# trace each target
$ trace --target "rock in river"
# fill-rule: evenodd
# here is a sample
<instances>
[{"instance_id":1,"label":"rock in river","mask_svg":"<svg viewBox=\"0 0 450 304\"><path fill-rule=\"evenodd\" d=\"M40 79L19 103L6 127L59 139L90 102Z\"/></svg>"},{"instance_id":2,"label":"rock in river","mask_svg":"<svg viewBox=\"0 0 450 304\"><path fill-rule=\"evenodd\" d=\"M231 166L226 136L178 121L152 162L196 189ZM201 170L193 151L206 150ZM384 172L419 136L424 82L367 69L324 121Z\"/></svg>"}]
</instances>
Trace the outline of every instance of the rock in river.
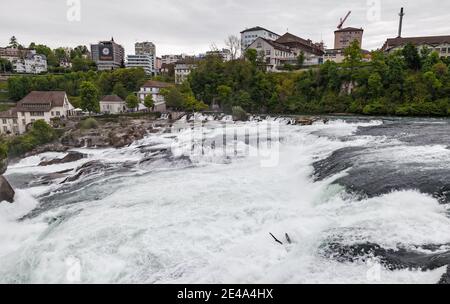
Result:
<instances>
[{"instance_id":1,"label":"rock in river","mask_svg":"<svg viewBox=\"0 0 450 304\"><path fill-rule=\"evenodd\" d=\"M77 152L69 152L69 154L63 158L59 159L55 159L48 161L44 161L39 164L39 166L48 166L57 164L61 164L73 162L80 160L86 157L85 156L85 155L81 153Z\"/></svg>"},{"instance_id":2,"label":"rock in river","mask_svg":"<svg viewBox=\"0 0 450 304\"><path fill-rule=\"evenodd\" d=\"M7 180L2 176L0 176L0 202L6 201L10 203L13 203L14 201L15 192Z\"/></svg>"}]
</instances>

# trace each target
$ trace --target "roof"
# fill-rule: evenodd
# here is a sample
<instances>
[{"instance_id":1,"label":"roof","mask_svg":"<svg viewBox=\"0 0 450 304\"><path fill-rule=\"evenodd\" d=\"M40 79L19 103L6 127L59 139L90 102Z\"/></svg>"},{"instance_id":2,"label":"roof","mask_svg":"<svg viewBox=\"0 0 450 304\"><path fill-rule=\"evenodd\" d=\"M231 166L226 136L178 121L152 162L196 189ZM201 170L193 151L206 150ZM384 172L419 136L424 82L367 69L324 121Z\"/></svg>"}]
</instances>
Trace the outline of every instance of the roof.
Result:
<instances>
[{"instance_id":1,"label":"roof","mask_svg":"<svg viewBox=\"0 0 450 304\"><path fill-rule=\"evenodd\" d=\"M116 95L106 95L108 96L104 96L101 100L101 101L108 102L124 102L124 100L120 97Z\"/></svg>"},{"instance_id":2,"label":"roof","mask_svg":"<svg viewBox=\"0 0 450 304\"><path fill-rule=\"evenodd\" d=\"M288 46L278 43L274 41L270 40L260 37L259 37L252 43L254 43L259 40L262 40L270 45L274 48L278 50L289 52L290 52L290 48Z\"/></svg>"},{"instance_id":3,"label":"roof","mask_svg":"<svg viewBox=\"0 0 450 304\"><path fill-rule=\"evenodd\" d=\"M241 34L246 32L261 31L265 31L269 32L278 36L280 36L280 35L264 28L259 26L257 26L255 27L249 28L244 30L244 31L241 32Z\"/></svg>"},{"instance_id":4,"label":"roof","mask_svg":"<svg viewBox=\"0 0 450 304\"><path fill-rule=\"evenodd\" d=\"M276 40L276 43L282 44L291 48L298 48L317 55L323 55L323 50L312 42L311 40L306 40L290 33L287 33L283 35L283 36Z\"/></svg>"},{"instance_id":5,"label":"roof","mask_svg":"<svg viewBox=\"0 0 450 304\"><path fill-rule=\"evenodd\" d=\"M382 48L382 50L389 50L389 49L405 45L409 43L411 43L414 45L421 45L425 44L430 45L438 45L446 43L450 43L450 36L427 36L423 37L418 37L396 38L391 38L386 41Z\"/></svg>"},{"instance_id":6,"label":"roof","mask_svg":"<svg viewBox=\"0 0 450 304\"><path fill-rule=\"evenodd\" d=\"M17 114L17 110L16 108L12 108L12 109L2 112L0 112L0 118L18 118Z\"/></svg>"},{"instance_id":7,"label":"roof","mask_svg":"<svg viewBox=\"0 0 450 304\"><path fill-rule=\"evenodd\" d=\"M164 82L149 80L141 87L146 88L166 88L174 86L172 85L174 84Z\"/></svg>"},{"instance_id":8,"label":"roof","mask_svg":"<svg viewBox=\"0 0 450 304\"><path fill-rule=\"evenodd\" d=\"M18 102L17 107L17 111L48 111L54 107L62 107L66 98L66 91L33 91Z\"/></svg>"},{"instance_id":9,"label":"roof","mask_svg":"<svg viewBox=\"0 0 450 304\"><path fill-rule=\"evenodd\" d=\"M343 28L335 31L335 33L338 32L346 32L361 31L365 31L361 28L349 27L345 28Z\"/></svg>"}]
</instances>

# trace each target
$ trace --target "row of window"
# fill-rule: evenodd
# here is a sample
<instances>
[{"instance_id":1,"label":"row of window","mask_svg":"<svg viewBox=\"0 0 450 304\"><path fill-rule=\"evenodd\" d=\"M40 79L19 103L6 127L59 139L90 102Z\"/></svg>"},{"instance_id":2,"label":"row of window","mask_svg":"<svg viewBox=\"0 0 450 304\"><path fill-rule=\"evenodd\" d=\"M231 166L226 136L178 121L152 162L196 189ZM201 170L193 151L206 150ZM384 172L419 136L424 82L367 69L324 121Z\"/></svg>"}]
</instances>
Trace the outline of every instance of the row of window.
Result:
<instances>
[{"instance_id":1,"label":"row of window","mask_svg":"<svg viewBox=\"0 0 450 304\"><path fill-rule=\"evenodd\" d=\"M7 124L7 119L2 119L2 121L4 125ZM17 124L17 119L13 119L13 124Z\"/></svg>"}]
</instances>

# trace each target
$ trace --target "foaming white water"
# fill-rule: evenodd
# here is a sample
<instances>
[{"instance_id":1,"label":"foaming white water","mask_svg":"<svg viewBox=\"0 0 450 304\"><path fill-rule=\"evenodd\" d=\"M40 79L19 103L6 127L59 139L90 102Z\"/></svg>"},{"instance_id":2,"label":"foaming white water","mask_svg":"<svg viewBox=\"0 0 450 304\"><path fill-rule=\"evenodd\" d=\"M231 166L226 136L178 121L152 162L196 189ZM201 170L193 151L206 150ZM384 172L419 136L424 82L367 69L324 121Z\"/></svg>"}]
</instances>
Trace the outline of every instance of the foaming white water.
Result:
<instances>
[{"instance_id":1,"label":"foaming white water","mask_svg":"<svg viewBox=\"0 0 450 304\"><path fill-rule=\"evenodd\" d=\"M193 166L150 171L146 174L130 177L125 176L111 182L115 191L95 200L88 199L46 211L35 218L20 222L13 221L25 214L38 203L31 198L29 189L19 192L18 205L4 205L9 211L0 210L4 227L0 240L0 282L67 283L67 259L75 257L81 264L81 281L91 283L352 283L436 283L444 272L444 268L429 272L413 271L388 271L381 267L375 276L370 276L374 266L363 263L339 263L319 255L319 248L328 238L341 237L350 245L359 241L374 242L393 249L397 244L410 245L450 242L448 235L450 224L445 208L434 199L416 191L403 191L360 201L345 195L342 188L332 183L339 175L317 183L312 180L312 163L329 155L339 148L369 144L379 140L371 137L357 137L343 141L338 138L353 135L359 126L378 125L379 121L349 124L344 121L333 121L328 124L318 124L306 127L281 126L280 133L279 165L270 167L262 167L260 157L249 157L245 155L246 144L241 142L237 144L237 154L224 162L224 154L208 149L195 157ZM90 156L82 162L97 160L120 163L142 159L138 146L150 144L154 147L171 148L177 157L188 155L192 129L185 129L176 134L152 135L130 147L117 150L78 150ZM238 124L228 132L255 135L256 122ZM269 233L284 241L284 236L287 232L294 243L282 246L274 242ZM216 138L221 132L213 128L207 132L207 138ZM22 168L13 166L7 174L16 173ZM45 168L33 166L33 170L46 173Z\"/></svg>"}]
</instances>

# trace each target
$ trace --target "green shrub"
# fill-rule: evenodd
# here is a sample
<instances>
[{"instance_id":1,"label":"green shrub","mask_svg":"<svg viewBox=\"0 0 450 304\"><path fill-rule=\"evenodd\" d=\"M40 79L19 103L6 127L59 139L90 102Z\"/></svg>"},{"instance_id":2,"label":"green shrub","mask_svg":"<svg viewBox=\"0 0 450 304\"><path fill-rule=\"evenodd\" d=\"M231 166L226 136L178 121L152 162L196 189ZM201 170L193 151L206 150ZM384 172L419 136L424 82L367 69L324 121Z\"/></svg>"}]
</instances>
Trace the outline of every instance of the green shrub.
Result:
<instances>
[{"instance_id":1,"label":"green shrub","mask_svg":"<svg viewBox=\"0 0 450 304\"><path fill-rule=\"evenodd\" d=\"M84 120L83 120L80 125L80 128L83 130L97 129L99 127L99 123L93 118L88 118Z\"/></svg>"},{"instance_id":2,"label":"green shrub","mask_svg":"<svg viewBox=\"0 0 450 304\"><path fill-rule=\"evenodd\" d=\"M234 106L236 107L233 107L232 112L233 120L238 121L246 121L248 120L248 116L247 114L242 107L238 106Z\"/></svg>"}]
</instances>

